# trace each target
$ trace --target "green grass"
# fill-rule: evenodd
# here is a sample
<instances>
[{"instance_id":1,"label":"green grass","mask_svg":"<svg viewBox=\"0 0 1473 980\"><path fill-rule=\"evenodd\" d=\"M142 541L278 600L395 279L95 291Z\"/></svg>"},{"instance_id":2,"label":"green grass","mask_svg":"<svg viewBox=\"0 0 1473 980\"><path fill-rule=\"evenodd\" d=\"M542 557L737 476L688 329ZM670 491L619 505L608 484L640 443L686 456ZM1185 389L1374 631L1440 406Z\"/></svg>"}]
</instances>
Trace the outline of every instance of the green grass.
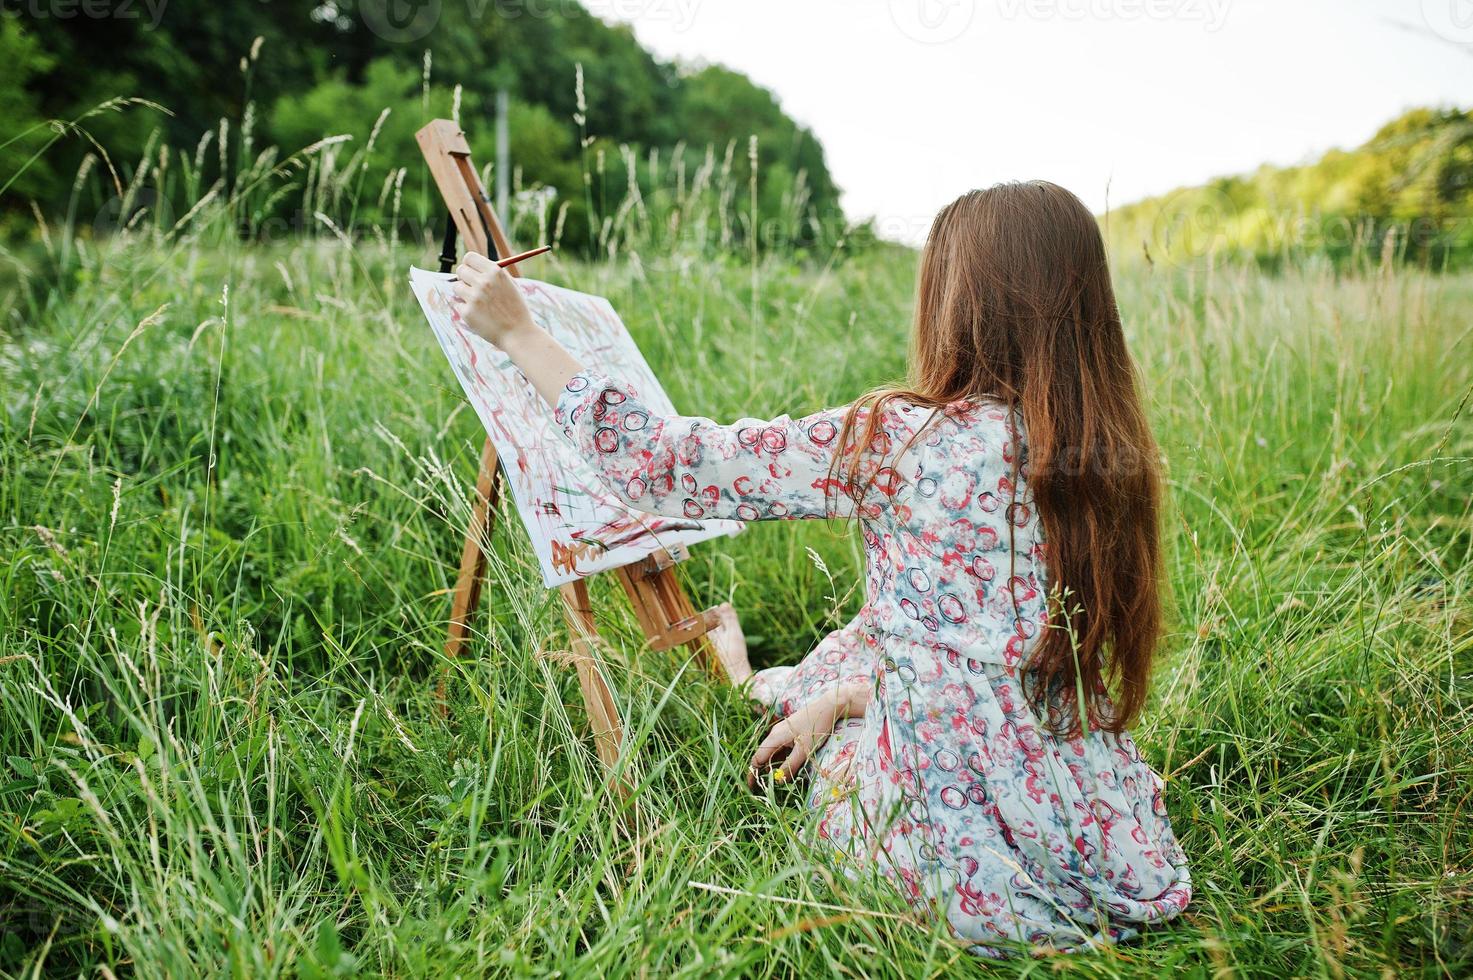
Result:
<instances>
[{"instance_id":1,"label":"green grass","mask_svg":"<svg viewBox=\"0 0 1473 980\"><path fill-rule=\"evenodd\" d=\"M797 796L751 797L740 780L759 725L737 698L678 657L641 650L633 620L606 583L595 584L609 640L607 671L631 727L626 767L638 790L626 807L604 791L571 673L552 656L568 642L512 512L502 509L473 655L451 667L452 715L439 715L432 698L469 487L482 437L404 283L406 264L430 262L430 248L308 241L266 247L141 235L55 246L7 303L0 341L0 970L11 975L600 975L916 976L934 972L1250 975L1455 974L1473 969L1473 513L1473 425L1465 403L1473 380L1473 277L1381 269L1339 279L1327 269L1120 268L1121 303L1167 462L1169 573L1175 611L1139 743L1167 779L1168 807L1193 865L1197 896L1186 918L1137 944L1079 957L985 966L897 914L902 904L883 888L834 880L805 848ZM756 269L680 251L635 255L607 264L539 260L535 274L610 296L682 409L722 417L804 410L844 401L902 372L915 257L883 248L826 268L767 258ZM697 602L737 604L761 664L793 661L856 607L860 551L852 527L759 525L737 539L701 547L683 571Z\"/></svg>"}]
</instances>

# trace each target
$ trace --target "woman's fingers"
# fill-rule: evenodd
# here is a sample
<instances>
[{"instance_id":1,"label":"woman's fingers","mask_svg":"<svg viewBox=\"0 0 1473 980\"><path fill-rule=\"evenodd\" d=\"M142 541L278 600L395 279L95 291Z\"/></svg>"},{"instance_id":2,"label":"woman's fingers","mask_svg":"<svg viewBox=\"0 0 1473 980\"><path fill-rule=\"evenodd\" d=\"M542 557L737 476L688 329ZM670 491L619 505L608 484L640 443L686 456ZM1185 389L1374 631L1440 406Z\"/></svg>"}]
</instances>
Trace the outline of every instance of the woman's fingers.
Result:
<instances>
[{"instance_id":1,"label":"woman's fingers","mask_svg":"<svg viewBox=\"0 0 1473 980\"><path fill-rule=\"evenodd\" d=\"M487 272L496 268L495 264L490 261L486 256L474 251L470 251L465 254L462 264L474 270L482 272Z\"/></svg>"},{"instance_id":2,"label":"woman's fingers","mask_svg":"<svg viewBox=\"0 0 1473 980\"><path fill-rule=\"evenodd\" d=\"M453 300L456 306L464 312L477 300L479 289L477 284L461 280L452 284Z\"/></svg>"},{"instance_id":3,"label":"woman's fingers","mask_svg":"<svg viewBox=\"0 0 1473 980\"><path fill-rule=\"evenodd\" d=\"M748 775L748 785L756 792L760 776L765 772L770 772L774 783L790 782L808 761L814 742L812 737L796 729L787 719L775 725L758 747L751 760Z\"/></svg>"},{"instance_id":4,"label":"woman's fingers","mask_svg":"<svg viewBox=\"0 0 1473 980\"><path fill-rule=\"evenodd\" d=\"M780 781L791 780L802 768L806 764L811 746L811 739L801 737L794 740L792 749L784 760L780 769L774 771L774 778ZM783 779L778 779L777 772L783 772Z\"/></svg>"},{"instance_id":5,"label":"woman's fingers","mask_svg":"<svg viewBox=\"0 0 1473 980\"><path fill-rule=\"evenodd\" d=\"M748 787L754 792L761 792L762 782L765 777L775 784L786 782L792 778L792 774L796 771L792 746L787 746L780 749L764 763L753 763L748 770Z\"/></svg>"},{"instance_id":6,"label":"woman's fingers","mask_svg":"<svg viewBox=\"0 0 1473 980\"><path fill-rule=\"evenodd\" d=\"M770 771L775 759L780 757L775 753L765 753L761 747L750 761L747 774L747 782L749 790L753 792L759 792L761 788L761 779Z\"/></svg>"},{"instance_id":7,"label":"woman's fingers","mask_svg":"<svg viewBox=\"0 0 1473 980\"><path fill-rule=\"evenodd\" d=\"M748 787L754 792L760 791L759 783L762 775L778 766L786 757L791 749L793 739L791 726L782 720L771 728L754 753L750 761L748 773Z\"/></svg>"},{"instance_id":8,"label":"woman's fingers","mask_svg":"<svg viewBox=\"0 0 1473 980\"><path fill-rule=\"evenodd\" d=\"M785 720L775 725L759 745L752 758L751 762L752 766L760 769L768 767L779 752L790 747L794 741L792 728Z\"/></svg>"}]
</instances>

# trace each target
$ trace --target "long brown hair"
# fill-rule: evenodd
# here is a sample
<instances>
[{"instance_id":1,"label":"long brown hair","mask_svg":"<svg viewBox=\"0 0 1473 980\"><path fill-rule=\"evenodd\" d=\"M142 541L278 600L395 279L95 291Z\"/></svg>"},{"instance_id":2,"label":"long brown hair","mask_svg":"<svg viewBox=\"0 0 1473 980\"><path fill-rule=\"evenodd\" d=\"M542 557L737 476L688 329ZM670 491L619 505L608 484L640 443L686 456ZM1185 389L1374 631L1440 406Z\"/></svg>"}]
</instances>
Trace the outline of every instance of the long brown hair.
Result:
<instances>
[{"instance_id":1,"label":"long brown hair","mask_svg":"<svg viewBox=\"0 0 1473 980\"><path fill-rule=\"evenodd\" d=\"M851 449L844 457L845 485L856 492L862 454L881 435L879 421L886 404L896 398L935 408L962 399L995 398L1020 415L1027 438L1025 477L1044 531L1050 618L1028 657L1025 686L1058 731L1078 732L1081 716L1090 729L1121 731L1136 718L1145 700L1152 658L1161 628L1158 460L1123 334L1098 223L1079 199L1057 184L1035 181L1003 184L965 194L937 214L921 259L908 383L867 394L848 415L838 444Z\"/></svg>"}]
</instances>

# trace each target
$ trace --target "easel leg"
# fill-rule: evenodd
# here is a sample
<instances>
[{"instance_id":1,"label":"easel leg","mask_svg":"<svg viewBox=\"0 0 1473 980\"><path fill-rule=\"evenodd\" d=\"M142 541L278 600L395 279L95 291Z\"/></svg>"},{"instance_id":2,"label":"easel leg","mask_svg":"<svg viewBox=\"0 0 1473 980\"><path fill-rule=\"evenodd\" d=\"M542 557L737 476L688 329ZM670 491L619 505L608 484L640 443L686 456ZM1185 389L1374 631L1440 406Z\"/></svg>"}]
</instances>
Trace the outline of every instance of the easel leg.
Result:
<instances>
[{"instance_id":1,"label":"easel leg","mask_svg":"<svg viewBox=\"0 0 1473 980\"><path fill-rule=\"evenodd\" d=\"M447 659L454 659L461 655L469 637L471 617L477 608L484 578L486 558L482 543L489 542L495 519L495 509L500 490L497 451L489 437L484 445L477 480L471 520L466 533L456 582L453 593L450 624L444 650ZM442 714L447 713L447 679L449 667L447 663L442 670L437 689L437 699Z\"/></svg>"},{"instance_id":2,"label":"easel leg","mask_svg":"<svg viewBox=\"0 0 1473 980\"><path fill-rule=\"evenodd\" d=\"M597 640L595 620L586 582L576 581L558 588L564 600L565 614L571 637L572 657L577 671L581 692L600 759L612 773L618 762L622 741L622 730L619 713L611 692L599 670L595 652ZM614 785L622 797L628 797L632 789L620 778Z\"/></svg>"}]
</instances>

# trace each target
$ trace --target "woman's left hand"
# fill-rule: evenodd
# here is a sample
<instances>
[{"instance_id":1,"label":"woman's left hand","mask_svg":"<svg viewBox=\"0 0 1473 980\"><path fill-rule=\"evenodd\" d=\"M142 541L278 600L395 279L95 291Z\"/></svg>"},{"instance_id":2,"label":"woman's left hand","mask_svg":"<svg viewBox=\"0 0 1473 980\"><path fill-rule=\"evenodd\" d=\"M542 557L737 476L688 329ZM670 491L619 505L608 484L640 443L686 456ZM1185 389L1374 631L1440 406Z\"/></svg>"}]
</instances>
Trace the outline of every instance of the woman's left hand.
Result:
<instances>
[{"instance_id":1,"label":"woman's left hand","mask_svg":"<svg viewBox=\"0 0 1473 980\"><path fill-rule=\"evenodd\" d=\"M518 333L524 333L537 329L524 299L509 273L481 254L470 251L455 271L457 279L453 286L460 317L468 329L497 347L505 349Z\"/></svg>"},{"instance_id":2,"label":"woman's left hand","mask_svg":"<svg viewBox=\"0 0 1473 980\"><path fill-rule=\"evenodd\" d=\"M836 692L831 692L804 705L772 727L752 757L748 775L748 786L755 792L759 787L759 776L770 768L774 782L790 781L834 729L841 716L843 706Z\"/></svg>"}]
</instances>

